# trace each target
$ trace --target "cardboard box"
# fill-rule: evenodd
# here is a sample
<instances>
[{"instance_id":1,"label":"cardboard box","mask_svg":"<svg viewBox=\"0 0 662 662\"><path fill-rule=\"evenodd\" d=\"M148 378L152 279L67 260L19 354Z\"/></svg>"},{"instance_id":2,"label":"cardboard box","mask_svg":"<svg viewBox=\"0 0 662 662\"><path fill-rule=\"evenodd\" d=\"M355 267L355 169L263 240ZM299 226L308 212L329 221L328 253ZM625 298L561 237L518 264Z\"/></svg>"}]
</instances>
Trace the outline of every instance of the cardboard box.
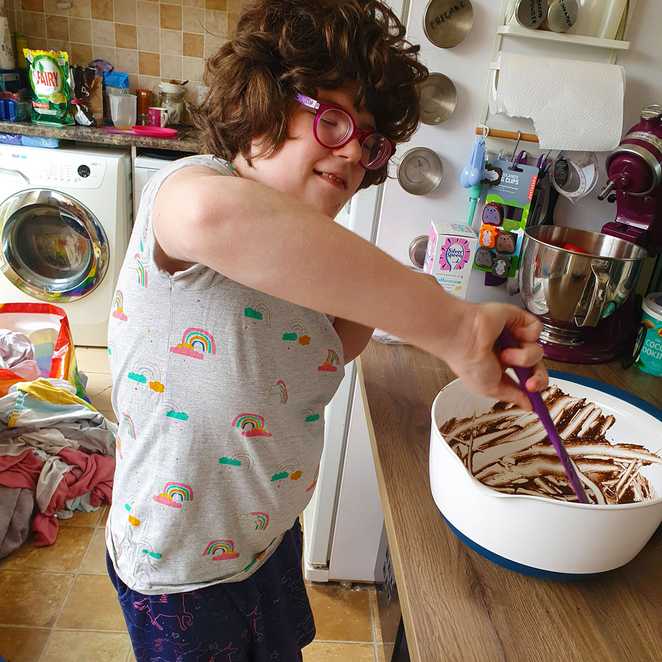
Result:
<instances>
[{"instance_id":1,"label":"cardboard box","mask_svg":"<svg viewBox=\"0 0 662 662\"><path fill-rule=\"evenodd\" d=\"M430 226L424 271L433 276L446 291L459 298L466 298L469 281L478 243L478 237L471 227L465 224L445 223L436 221L432 221Z\"/></svg>"}]
</instances>

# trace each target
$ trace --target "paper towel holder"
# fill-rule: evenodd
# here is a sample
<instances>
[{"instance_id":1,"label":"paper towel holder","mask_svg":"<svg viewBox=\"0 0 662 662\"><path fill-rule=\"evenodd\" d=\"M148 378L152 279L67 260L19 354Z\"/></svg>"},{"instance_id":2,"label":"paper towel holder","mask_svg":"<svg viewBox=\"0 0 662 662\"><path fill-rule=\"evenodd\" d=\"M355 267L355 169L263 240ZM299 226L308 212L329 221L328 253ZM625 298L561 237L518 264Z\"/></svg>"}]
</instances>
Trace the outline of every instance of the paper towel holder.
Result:
<instances>
[{"instance_id":1,"label":"paper towel holder","mask_svg":"<svg viewBox=\"0 0 662 662\"><path fill-rule=\"evenodd\" d=\"M476 135L481 135L486 138L490 137L516 141L518 140L526 142L539 143L538 135L530 133L497 129L491 128L484 124L476 127L475 132Z\"/></svg>"}]
</instances>

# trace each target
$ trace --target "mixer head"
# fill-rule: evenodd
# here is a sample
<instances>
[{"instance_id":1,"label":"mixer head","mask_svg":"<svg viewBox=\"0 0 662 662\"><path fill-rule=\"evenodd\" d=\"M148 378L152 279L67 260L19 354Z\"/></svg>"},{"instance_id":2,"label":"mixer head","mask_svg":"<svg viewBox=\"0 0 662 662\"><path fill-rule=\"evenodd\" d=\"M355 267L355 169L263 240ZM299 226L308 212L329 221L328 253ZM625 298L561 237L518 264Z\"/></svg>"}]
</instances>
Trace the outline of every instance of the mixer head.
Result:
<instances>
[{"instance_id":1,"label":"mixer head","mask_svg":"<svg viewBox=\"0 0 662 662\"><path fill-rule=\"evenodd\" d=\"M606 224L602 232L645 246L654 252L662 251L662 105L649 105L642 110L640 122L629 130L622 140L619 146L607 159L608 182L597 198L602 200L606 198L617 203L616 221Z\"/></svg>"}]
</instances>

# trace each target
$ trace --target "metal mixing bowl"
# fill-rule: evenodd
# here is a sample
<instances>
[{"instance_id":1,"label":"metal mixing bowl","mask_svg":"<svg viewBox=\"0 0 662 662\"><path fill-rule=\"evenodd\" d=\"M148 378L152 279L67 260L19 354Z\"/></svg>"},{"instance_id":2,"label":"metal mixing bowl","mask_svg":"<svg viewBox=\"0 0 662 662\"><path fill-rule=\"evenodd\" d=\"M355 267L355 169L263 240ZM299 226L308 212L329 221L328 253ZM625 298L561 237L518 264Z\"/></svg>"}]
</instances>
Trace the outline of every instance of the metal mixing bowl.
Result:
<instances>
[{"instance_id":1,"label":"metal mixing bowl","mask_svg":"<svg viewBox=\"0 0 662 662\"><path fill-rule=\"evenodd\" d=\"M630 242L607 235L560 226L538 226L526 229L522 252L522 260L519 271L519 281L522 300L528 310L541 317L543 321L559 326L594 327L603 319L614 313L629 297L636 285L642 263L647 254L643 248ZM569 244L575 246L584 252L562 247Z\"/></svg>"}]
</instances>

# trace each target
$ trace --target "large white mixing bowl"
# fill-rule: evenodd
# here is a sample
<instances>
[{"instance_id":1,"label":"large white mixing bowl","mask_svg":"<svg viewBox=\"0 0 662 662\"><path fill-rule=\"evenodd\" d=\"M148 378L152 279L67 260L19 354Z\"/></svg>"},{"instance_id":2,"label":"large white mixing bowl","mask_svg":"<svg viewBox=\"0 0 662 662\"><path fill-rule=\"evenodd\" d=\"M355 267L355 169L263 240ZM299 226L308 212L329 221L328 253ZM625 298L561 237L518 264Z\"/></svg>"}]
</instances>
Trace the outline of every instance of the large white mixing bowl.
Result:
<instances>
[{"instance_id":1,"label":"large white mixing bowl","mask_svg":"<svg viewBox=\"0 0 662 662\"><path fill-rule=\"evenodd\" d=\"M430 453L430 478L433 497L444 518L458 537L475 550L496 563L525 574L560 579L573 579L614 569L627 563L638 554L662 522L662 464L652 465L642 470L658 498L639 503L616 505L589 505L559 501L535 496L502 493L484 485L472 476L438 429L451 418L463 418L488 411L496 401L470 393L458 379L442 390L433 402ZM654 407L620 390L589 379L563 373L550 372L550 382L570 395L585 398L599 406L605 414L613 414L616 420L606 436L614 442L641 445L654 452L662 450L662 413Z\"/></svg>"}]
</instances>

